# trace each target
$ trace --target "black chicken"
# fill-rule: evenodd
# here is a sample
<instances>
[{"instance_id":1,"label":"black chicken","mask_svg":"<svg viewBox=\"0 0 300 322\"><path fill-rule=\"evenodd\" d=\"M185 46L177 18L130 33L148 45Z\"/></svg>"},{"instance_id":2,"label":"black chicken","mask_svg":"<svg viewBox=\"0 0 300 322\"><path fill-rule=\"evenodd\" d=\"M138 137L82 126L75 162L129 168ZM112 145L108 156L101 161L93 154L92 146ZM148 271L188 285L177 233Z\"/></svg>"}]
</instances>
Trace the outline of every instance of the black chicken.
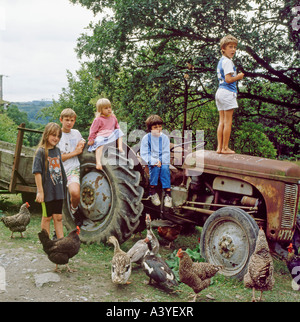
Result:
<instances>
[{"instance_id":1,"label":"black chicken","mask_svg":"<svg viewBox=\"0 0 300 322\"><path fill-rule=\"evenodd\" d=\"M79 237L80 229L77 225L77 228L70 232L68 236L59 239L53 240L50 239L48 233L45 229L38 233L39 238L43 246L43 249L48 256L49 260L56 264L55 271L58 271L58 265L66 265L68 272L72 272L76 270L71 270L68 265L69 259L75 256L79 252L80 246L80 242L81 244Z\"/></svg>"}]
</instances>

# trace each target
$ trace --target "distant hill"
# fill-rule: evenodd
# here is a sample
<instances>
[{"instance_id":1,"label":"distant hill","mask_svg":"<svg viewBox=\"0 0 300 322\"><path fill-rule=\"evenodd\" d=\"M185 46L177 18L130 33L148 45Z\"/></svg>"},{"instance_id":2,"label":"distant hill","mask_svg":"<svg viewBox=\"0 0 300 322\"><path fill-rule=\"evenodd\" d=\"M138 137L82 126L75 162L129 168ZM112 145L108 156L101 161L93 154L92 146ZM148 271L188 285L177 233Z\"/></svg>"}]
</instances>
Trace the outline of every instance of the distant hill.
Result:
<instances>
[{"instance_id":1,"label":"distant hill","mask_svg":"<svg viewBox=\"0 0 300 322\"><path fill-rule=\"evenodd\" d=\"M46 124L50 121L48 119L40 118L38 116L40 110L45 107L52 105L54 103L51 101L47 101L43 100L39 101L37 100L33 100L35 101L25 102L10 102L11 105L16 105L20 111L25 112L26 112L28 116L28 120L31 122L42 124Z\"/></svg>"}]
</instances>

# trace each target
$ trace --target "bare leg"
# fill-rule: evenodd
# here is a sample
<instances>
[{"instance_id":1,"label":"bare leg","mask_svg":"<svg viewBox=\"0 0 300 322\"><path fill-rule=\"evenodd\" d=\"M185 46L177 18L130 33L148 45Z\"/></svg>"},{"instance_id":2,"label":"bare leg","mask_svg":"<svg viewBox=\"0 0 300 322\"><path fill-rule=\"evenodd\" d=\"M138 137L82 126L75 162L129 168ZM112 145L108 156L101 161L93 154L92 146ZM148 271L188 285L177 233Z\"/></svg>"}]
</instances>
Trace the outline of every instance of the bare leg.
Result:
<instances>
[{"instance_id":1,"label":"bare leg","mask_svg":"<svg viewBox=\"0 0 300 322\"><path fill-rule=\"evenodd\" d=\"M120 139L119 137L117 141L118 145L118 148L120 152L120 153L125 152L123 150L122 143L123 141L121 136Z\"/></svg>"},{"instance_id":2,"label":"bare leg","mask_svg":"<svg viewBox=\"0 0 300 322\"><path fill-rule=\"evenodd\" d=\"M77 208L80 201L80 186L77 182L73 182L68 185L68 188L71 199L71 204L74 209Z\"/></svg>"},{"instance_id":3,"label":"bare leg","mask_svg":"<svg viewBox=\"0 0 300 322\"><path fill-rule=\"evenodd\" d=\"M50 237L50 221L51 223L52 216L49 217L42 217L41 225L41 229L45 229Z\"/></svg>"},{"instance_id":4,"label":"bare leg","mask_svg":"<svg viewBox=\"0 0 300 322\"><path fill-rule=\"evenodd\" d=\"M225 111L224 112L224 119L223 138L221 154L231 154L235 153L233 150L229 149L229 147L228 146L231 133L232 122L232 118L234 109L229 110Z\"/></svg>"},{"instance_id":5,"label":"bare leg","mask_svg":"<svg viewBox=\"0 0 300 322\"><path fill-rule=\"evenodd\" d=\"M53 218L54 226L56 233L58 239L59 239L64 237L63 230L62 218L62 214L53 214Z\"/></svg>"},{"instance_id":6,"label":"bare leg","mask_svg":"<svg viewBox=\"0 0 300 322\"><path fill-rule=\"evenodd\" d=\"M101 170L102 170L102 167L101 160L103 148L105 146L101 146L97 148L96 151L96 169Z\"/></svg>"},{"instance_id":7,"label":"bare leg","mask_svg":"<svg viewBox=\"0 0 300 322\"><path fill-rule=\"evenodd\" d=\"M218 142L217 153L221 153L223 144L223 139L224 121L224 111L219 111L219 123L217 131L217 140Z\"/></svg>"}]
</instances>

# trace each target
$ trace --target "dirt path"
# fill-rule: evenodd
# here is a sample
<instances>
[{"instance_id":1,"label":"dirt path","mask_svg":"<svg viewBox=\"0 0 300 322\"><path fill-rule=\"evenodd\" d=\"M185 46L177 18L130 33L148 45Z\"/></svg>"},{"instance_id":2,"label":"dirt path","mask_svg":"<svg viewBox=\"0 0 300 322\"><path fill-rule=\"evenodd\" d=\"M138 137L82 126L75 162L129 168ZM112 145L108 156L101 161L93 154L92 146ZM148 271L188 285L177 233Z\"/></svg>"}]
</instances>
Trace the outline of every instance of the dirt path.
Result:
<instances>
[{"instance_id":1,"label":"dirt path","mask_svg":"<svg viewBox=\"0 0 300 322\"><path fill-rule=\"evenodd\" d=\"M116 285L111 282L110 260L113 253L113 249L107 247L96 245L89 246L82 244L80 251L74 258L70 259L69 266L78 271L71 273L67 272L64 265L60 266L62 273L54 273L55 264L49 261L46 254L43 251L40 243L29 228L27 234L27 238L22 239L17 237L13 240L6 237L1 239L0 250L0 302L105 302L127 302L182 301L178 295L169 295L156 287L147 285L148 279L142 269L134 264L131 276L132 285Z\"/></svg>"},{"instance_id":2,"label":"dirt path","mask_svg":"<svg viewBox=\"0 0 300 322\"><path fill-rule=\"evenodd\" d=\"M36 251L35 246L32 246L26 249L22 247L10 249L0 249L0 266L4 267L6 284L5 291L0 291L0 302L7 301L33 301L31 302L44 301L58 302L67 301L105 301L106 297L110 295L108 291L104 291L111 287L105 287L107 280L106 276L101 277L99 274L90 279L88 275L83 280L79 279L82 274L75 273L68 273L64 271L61 273L54 273L52 269L56 266L48 261L47 256ZM44 273L51 273L49 282L47 282L47 274ZM70 263L76 266L76 258ZM39 280L44 277L45 279L43 284L43 280Z\"/></svg>"}]
</instances>

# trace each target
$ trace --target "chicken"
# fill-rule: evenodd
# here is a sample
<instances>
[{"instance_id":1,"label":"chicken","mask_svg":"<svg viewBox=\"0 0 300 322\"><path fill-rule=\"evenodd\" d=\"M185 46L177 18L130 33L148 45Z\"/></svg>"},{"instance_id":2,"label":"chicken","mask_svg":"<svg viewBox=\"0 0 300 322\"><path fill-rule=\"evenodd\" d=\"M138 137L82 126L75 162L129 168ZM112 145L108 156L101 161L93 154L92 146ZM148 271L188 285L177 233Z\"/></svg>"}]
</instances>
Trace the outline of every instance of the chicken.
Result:
<instances>
[{"instance_id":1,"label":"chicken","mask_svg":"<svg viewBox=\"0 0 300 322\"><path fill-rule=\"evenodd\" d=\"M272 290L275 282L273 275L274 270L273 261L269 249L265 234L262 228L260 228L256 242L256 246L254 251L250 258L248 266L248 270L244 277L244 283L245 287L252 288L253 293L252 300L254 302L256 301L255 294L255 290L259 290L261 292L259 300L260 302L262 299L262 295L263 291Z\"/></svg>"},{"instance_id":2,"label":"chicken","mask_svg":"<svg viewBox=\"0 0 300 322\"><path fill-rule=\"evenodd\" d=\"M111 263L111 272L112 282L116 284L131 284L128 280L131 274L131 271L132 267L130 257L122 250L120 248L118 240L113 236L109 236L108 242L114 245L114 254Z\"/></svg>"},{"instance_id":3,"label":"chicken","mask_svg":"<svg viewBox=\"0 0 300 322\"><path fill-rule=\"evenodd\" d=\"M210 278L214 276L223 266L208 263L200 262L193 262L189 255L184 251L180 248L177 253L177 255L179 258L179 277L181 282L187 285L192 288L195 294L193 300L195 303L197 296L197 294L201 291L206 288L210 285Z\"/></svg>"},{"instance_id":4,"label":"chicken","mask_svg":"<svg viewBox=\"0 0 300 322\"><path fill-rule=\"evenodd\" d=\"M299 272L300 264L300 256L298 255L298 251L295 245L292 244L294 243L291 243L288 248L288 253L289 251L287 258L287 266L292 277L293 278L292 285L293 290L295 290L299 291L300 289L300 270Z\"/></svg>"},{"instance_id":5,"label":"chicken","mask_svg":"<svg viewBox=\"0 0 300 322\"><path fill-rule=\"evenodd\" d=\"M156 282L160 285L168 289L178 285L175 275L171 269L163 259L163 258L156 256L153 252L151 241L147 237L145 240L149 249L148 253L147 253L143 259L142 265L143 269L147 275L150 278L149 283L150 285L153 279Z\"/></svg>"},{"instance_id":6,"label":"chicken","mask_svg":"<svg viewBox=\"0 0 300 322\"><path fill-rule=\"evenodd\" d=\"M11 233L11 238L15 238L13 236L14 232L20 232L22 238L24 237L22 233L25 231L27 226L30 222L30 213L28 209L30 205L29 205L28 201L21 206L21 207L18 214L11 216L6 217L2 217L1 220L4 224L7 227L11 230L12 234Z\"/></svg>"},{"instance_id":7,"label":"chicken","mask_svg":"<svg viewBox=\"0 0 300 322\"><path fill-rule=\"evenodd\" d=\"M68 264L70 258L74 257L79 251L81 243L79 237L80 229L77 225L77 228L70 232L68 236L59 239L53 240L50 239L48 233L45 229L38 233L38 236L43 246L43 249L48 256L50 261L56 264L55 271L58 271L58 265L66 265L68 272L73 272L76 270L71 270Z\"/></svg>"},{"instance_id":8,"label":"chicken","mask_svg":"<svg viewBox=\"0 0 300 322\"><path fill-rule=\"evenodd\" d=\"M132 263L134 263L141 264L143 259L143 258L148 250L148 246L144 239L141 239L136 242L130 249L127 253L130 258ZM151 243L152 244L153 254L157 254L159 250L159 243L156 237L151 228L151 219L150 215L147 214L145 219L147 230L147 237Z\"/></svg>"},{"instance_id":9,"label":"chicken","mask_svg":"<svg viewBox=\"0 0 300 322\"><path fill-rule=\"evenodd\" d=\"M182 230L182 226L167 220L163 220L157 219L159 220L154 220L152 224L152 227L158 227L157 229L159 236L168 241L169 243L166 247L170 248L174 245L173 241L178 238L178 237Z\"/></svg>"}]
</instances>

